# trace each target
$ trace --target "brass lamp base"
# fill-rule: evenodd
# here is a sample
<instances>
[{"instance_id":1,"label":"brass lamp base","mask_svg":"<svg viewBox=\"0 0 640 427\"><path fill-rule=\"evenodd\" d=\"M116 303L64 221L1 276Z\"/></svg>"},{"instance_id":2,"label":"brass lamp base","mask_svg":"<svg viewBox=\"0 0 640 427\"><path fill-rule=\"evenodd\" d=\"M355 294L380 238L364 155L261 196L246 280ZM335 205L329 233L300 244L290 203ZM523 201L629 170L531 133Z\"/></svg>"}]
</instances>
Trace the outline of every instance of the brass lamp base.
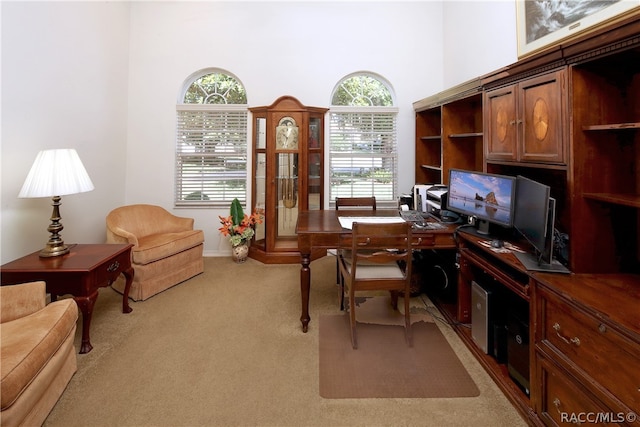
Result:
<instances>
[{"instance_id":1,"label":"brass lamp base","mask_svg":"<svg viewBox=\"0 0 640 427\"><path fill-rule=\"evenodd\" d=\"M42 257L54 257L63 255L69 253L70 249L64 242L59 233L63 230L63 226L60 222L61 219L59 211L60 201L60 196L53 196L52 201L53 211L50 219L51 223L47 229L51 234L51 236L45 247L40 251L39 256Z\"/></svg>"},{"instance_id":2,"label":"brass lamp base","mask_svg":"<svg viewBox=\"0 0 640 427\"><path fill-rule=\"evenodd\" d=\"M64 255L70 252L70 248L66 244L62 243L61 245L55 244L50 243L52 242L47 242L47 245L40 251L39 256L43 258L48 257L54 257Z\"/></svg>"}]
</instances>

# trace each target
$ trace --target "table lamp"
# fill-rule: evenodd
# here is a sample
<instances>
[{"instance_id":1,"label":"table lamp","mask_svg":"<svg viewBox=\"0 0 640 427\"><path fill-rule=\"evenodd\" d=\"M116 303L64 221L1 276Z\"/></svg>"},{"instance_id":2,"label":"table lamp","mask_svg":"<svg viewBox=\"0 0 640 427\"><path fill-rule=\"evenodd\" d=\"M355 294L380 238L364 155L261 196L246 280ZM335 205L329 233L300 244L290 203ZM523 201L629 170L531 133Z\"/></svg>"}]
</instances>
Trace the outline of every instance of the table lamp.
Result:
<instances>
[{"instance_id":1,"label":"table lamp","mask_svg":"<svg viewBox=\"0 0 640 427\"><path fill-rule=\"evenodd\" d=\"M94 186L85 169L75 149L54 149L40 151L33 164L18 196L20 198L29 198L52 197L53 212L50 219L51 223L47 229L51 234L50 238L45 247L40 252L40 257L54 257L63 255L69 252L70 248L64 243L60 233L63 228L59 209L61 196L85 192L93 190Z\"/></svg>"}]
</instances>

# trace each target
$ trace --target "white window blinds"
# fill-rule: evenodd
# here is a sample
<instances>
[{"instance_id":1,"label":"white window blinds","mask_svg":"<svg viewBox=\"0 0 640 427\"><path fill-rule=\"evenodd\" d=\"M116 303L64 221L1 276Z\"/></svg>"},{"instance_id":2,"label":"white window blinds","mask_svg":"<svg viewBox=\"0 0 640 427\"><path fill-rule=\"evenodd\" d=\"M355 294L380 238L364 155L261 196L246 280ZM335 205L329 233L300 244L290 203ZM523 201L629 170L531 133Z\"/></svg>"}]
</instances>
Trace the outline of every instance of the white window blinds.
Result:
<instances>
[{"instance_id":1,"label":"white window blinds","mask_svg":"<svg viewBox=\"0 0 640 427\"><path fill-rule=\"evenodd\" d=\"M396 116L395 109L380 107L335 107L331 108L330 133L330 201L334 201L336 197L362 197L375 196L378 203L385 204L395 204L397 169Z\"/></svg>"},{"instance_id":2,"label":"white window blinds","mask_svg":"<svg viewBox=\"0 0 640 427\"><path fill-rule=\"evenodd\" d=\"M227 206L234 198L238 198L242 204L246 203L247 177L247 106L217 105L179 105L177 114L176 177L175 202L177 206Z\"/></svg>"}]
</instances>

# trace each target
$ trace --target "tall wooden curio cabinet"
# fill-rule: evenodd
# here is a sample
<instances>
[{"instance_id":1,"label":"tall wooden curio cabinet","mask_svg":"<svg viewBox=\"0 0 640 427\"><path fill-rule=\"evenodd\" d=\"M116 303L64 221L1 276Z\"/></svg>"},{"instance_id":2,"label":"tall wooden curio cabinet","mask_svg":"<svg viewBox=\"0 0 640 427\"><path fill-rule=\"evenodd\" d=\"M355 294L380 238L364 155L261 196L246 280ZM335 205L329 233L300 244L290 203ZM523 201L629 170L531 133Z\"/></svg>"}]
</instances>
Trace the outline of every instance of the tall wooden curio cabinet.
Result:
<instances>
[{"instance_id":1,"label":"tall wooden curio cabinet","mask_svg":"<svg viewBox=\"0 0 640 427\"><path fill-rule=\"evenodd\" d=\"M300 262L295 229L299 211L322 209L323 203L324 116L329 109L303 106L296 98L284 95L268 106L249 108L253 116L253 140L252 209L265 217L263 223L257 225L255 235L250 248L250 257L265 263L296 263ZM322 256L315 253L315 258Z\"/></svg>"}]
</instances>

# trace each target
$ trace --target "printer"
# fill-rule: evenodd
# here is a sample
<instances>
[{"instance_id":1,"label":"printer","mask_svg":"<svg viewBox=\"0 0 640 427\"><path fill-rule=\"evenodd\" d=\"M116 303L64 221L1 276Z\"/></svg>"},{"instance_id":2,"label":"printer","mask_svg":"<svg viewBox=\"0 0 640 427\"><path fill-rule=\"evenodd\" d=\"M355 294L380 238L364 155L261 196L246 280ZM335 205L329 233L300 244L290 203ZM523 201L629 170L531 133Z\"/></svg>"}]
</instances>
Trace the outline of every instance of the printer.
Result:
<instances>
[{"instance_id":1,"label":"printer","mask_svg":"<svg viewBox=\"0 0 640 427\"><path fill-rule=\"evenodd\" d=\"M438 217L440 216L440 211L446 208L446 198L448 190L448 186L439 184L427 188L426 193L426 210L428 213Z\"/></svg>"}]
</instances>

